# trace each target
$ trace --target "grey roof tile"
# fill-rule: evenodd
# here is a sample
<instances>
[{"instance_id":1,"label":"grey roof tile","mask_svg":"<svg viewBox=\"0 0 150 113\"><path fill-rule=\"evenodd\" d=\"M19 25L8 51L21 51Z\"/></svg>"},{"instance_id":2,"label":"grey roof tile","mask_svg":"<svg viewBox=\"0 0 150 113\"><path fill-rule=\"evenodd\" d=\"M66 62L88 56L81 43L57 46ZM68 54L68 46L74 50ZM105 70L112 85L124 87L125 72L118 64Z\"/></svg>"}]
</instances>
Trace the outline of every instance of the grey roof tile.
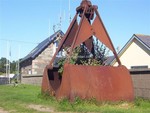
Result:
<instances>
[{"instance_id":1,"label":"grey roof tile","mask_svg":"<svg viewBox=\"0 0 150 113\"><path fill-rule=\"evenodd\" d=\"M33 59L41 53L50 43L52 43L57 36L59 34L63 36L65 34L60 30L58 30L58 31L49 37L47 38L36 46L28 55L24 57L21 61L22 62L28 59Z\"/></svg>"},{"instance_id":2,"label":"grey roof tile","mask_svg":"<svg viewBox=\"0 0 150 113\"><path fill-rule=\"evenodd\" d=\"M150 35L145 35L139 34L135 34L136 37L141 41L148 47L150 48Z\"/></svg>"}]
</instances>

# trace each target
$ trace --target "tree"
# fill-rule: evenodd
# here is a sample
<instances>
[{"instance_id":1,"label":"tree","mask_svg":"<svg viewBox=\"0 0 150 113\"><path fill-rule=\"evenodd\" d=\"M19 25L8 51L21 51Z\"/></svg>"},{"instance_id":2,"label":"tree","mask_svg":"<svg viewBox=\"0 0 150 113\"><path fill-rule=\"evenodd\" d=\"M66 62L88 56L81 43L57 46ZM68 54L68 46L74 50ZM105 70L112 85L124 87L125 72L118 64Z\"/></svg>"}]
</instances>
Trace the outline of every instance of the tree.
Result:
<instances>
[{"instance_id":1,"label":"tree","mask_svg":"<svg viewBox=\"0 0 150 113\"><path fill-rule=\"evenodd\" d=\"M15 73L16 71L16 64L17 62L16 61L12 61L10 64L11 67L10 70L11 73Z\"/></svg>"},{"instance_id":2,"label":"tree","mask_svg":"<svg viewBox=\"0 0 150 113\"><path fill-rule=\"evenodd\" d=\"M94 44L94 58L100 62L102 64L104 64L104 62L106 59L106 47L103 45L105 44L103 44L96 38L94 42L93 40Z\"/></svg>"},{"instance_id":3,"label":"tree","mask_svg":"<svg viewBox=\"0 0 150 113\"><path fill-rule=\"evenodd\" d=\"M0 74L2 74L6 73L6 65L7 59L3 57L0 59ZM12 61L11 63L10 61L10 73L15 73L16 71L16 64L17 62L16 61ZM9 60L8 61L9 63Z\"/></svg>"},{"instance_id":4,"label":"tree","mask_svg":"<svg viewBox=\"0 0 150 113\"><path fill-rule=\"evenodd\" d=\"M89 50L88 49L84 43L74 49L71 56L69 57L69 61L71 64L84 65L89 65L93 66L100 65L104 65L104 61L106 60L106 47L97 39L93 39L93 49L91 51ZM68 54L66 56L66 58L63 58L58 61L59 68L58 72L62 74L63 70L63 66L68 55ZM67 52L65 53L69 53L70 52L65 51ZM69 46L68 48L65 50L68 50Z\"/></svg>"},{"instance_id":5,"label":"tree","mask_svg":"<svg viewBox=\"0 0 150 113\"><path fill-rule=\"evenodd\" d=\"M6 63L7 59L3 57L0 59L0 72L1 74L6 72Z\"/></svg>"}]
</instances>

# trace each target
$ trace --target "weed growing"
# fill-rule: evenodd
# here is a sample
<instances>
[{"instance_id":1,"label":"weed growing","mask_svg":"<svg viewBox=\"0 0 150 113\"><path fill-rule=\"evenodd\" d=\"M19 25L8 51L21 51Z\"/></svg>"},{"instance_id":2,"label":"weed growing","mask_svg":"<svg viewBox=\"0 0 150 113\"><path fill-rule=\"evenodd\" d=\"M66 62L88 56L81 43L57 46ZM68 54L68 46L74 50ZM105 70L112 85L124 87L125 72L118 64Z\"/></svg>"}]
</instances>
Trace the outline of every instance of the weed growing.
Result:
<instances>
[{"instance_id":1,"label":"weed growing","mask_svg":"<svg viewBox=\"0 0 150 113\"><path fill-rule=\"evenodd\" d=\"M18 86L8 85L0 85L0 108L2 108L2 109L10 112L11 113L44 113L40 111L39 112L37 107L37 109L33 109L32 107L29 107L29 105L36 106L36 107L41 106L46 109L48 108L55 112L91 112L110 113L150 113L150 100L146 100L141 98L136 98L134 102L127 102L123 101L117 102L101 102L95 101L97 100L93 98L88 100L83 100L77 97L75 98L73 102L71 102L66 98L61 100L57 100L54 96L49 96L49 94L41 94L41 88L40 86L28 85L19 84Z\"/></svg>"}]
</instances>

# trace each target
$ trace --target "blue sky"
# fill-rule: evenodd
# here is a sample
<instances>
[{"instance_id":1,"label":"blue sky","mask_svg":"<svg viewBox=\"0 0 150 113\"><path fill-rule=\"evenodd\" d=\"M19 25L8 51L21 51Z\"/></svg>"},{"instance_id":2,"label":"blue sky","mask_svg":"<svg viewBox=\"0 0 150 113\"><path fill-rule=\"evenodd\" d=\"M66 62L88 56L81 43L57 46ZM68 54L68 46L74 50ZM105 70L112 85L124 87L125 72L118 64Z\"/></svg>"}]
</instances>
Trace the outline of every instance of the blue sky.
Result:
<instances>
[{"instance_id":1,"label":"blue sky","mask_svg":"<svg viewBox=\"0 0 150 113\"><path fill-rule=\"evenodd\" d=\"M0 0L0 57L6 57L8 53L8 49L12 48L11 49L11 60L16 60L23 57L29 53L35 46L50 35L54 33L53 29L53 25L57 25L60 21L59 17L62 16L62 23L61 30L65 33L67 29L69 24L69 0ZM150 35L150 0L91 0L94 5L98 5L98 9L104 24L110 36L115 47L120 46L121 49L126 42L130 39L133 34L143 34ZM80 5L81 0L70 0L70 12L72 19L74 15L76 7Z\"/></svg>"}]
</instances>

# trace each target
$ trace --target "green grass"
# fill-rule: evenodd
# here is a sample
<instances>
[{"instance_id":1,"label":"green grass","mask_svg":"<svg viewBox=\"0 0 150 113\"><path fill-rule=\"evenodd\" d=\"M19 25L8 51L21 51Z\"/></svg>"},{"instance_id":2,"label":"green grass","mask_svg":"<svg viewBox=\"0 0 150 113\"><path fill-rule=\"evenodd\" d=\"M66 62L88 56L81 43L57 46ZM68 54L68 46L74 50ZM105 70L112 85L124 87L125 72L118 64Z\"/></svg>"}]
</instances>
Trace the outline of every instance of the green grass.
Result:
<instances>
[{"instance_id":1,"label":"green grass","mask_svg":"<svg viewBox=\"0 0 150 113\"><path fill-rule=\"evenodd\" d=\"M140 98L134 100L136 101L132 102L118 102L114 103L106 102L98 102L94 99L88 100L81 100L78 98L76 98L74 102L70 102L66 99L60 100L62 101L58 101L53 97L52 97L45 95L41 95L41 90L39 86L29 85L23 85L21 84L15 87L11 85L0 85L0 108L2 108L5 110L10 112L11 113L43 113L35 109L29 107L29 105L40 105L45 107L49 107L55 111L80 112L91 112L110 113L150 113L150 102L149 100L145 100Z\"/></svg>"}]
</instances>

